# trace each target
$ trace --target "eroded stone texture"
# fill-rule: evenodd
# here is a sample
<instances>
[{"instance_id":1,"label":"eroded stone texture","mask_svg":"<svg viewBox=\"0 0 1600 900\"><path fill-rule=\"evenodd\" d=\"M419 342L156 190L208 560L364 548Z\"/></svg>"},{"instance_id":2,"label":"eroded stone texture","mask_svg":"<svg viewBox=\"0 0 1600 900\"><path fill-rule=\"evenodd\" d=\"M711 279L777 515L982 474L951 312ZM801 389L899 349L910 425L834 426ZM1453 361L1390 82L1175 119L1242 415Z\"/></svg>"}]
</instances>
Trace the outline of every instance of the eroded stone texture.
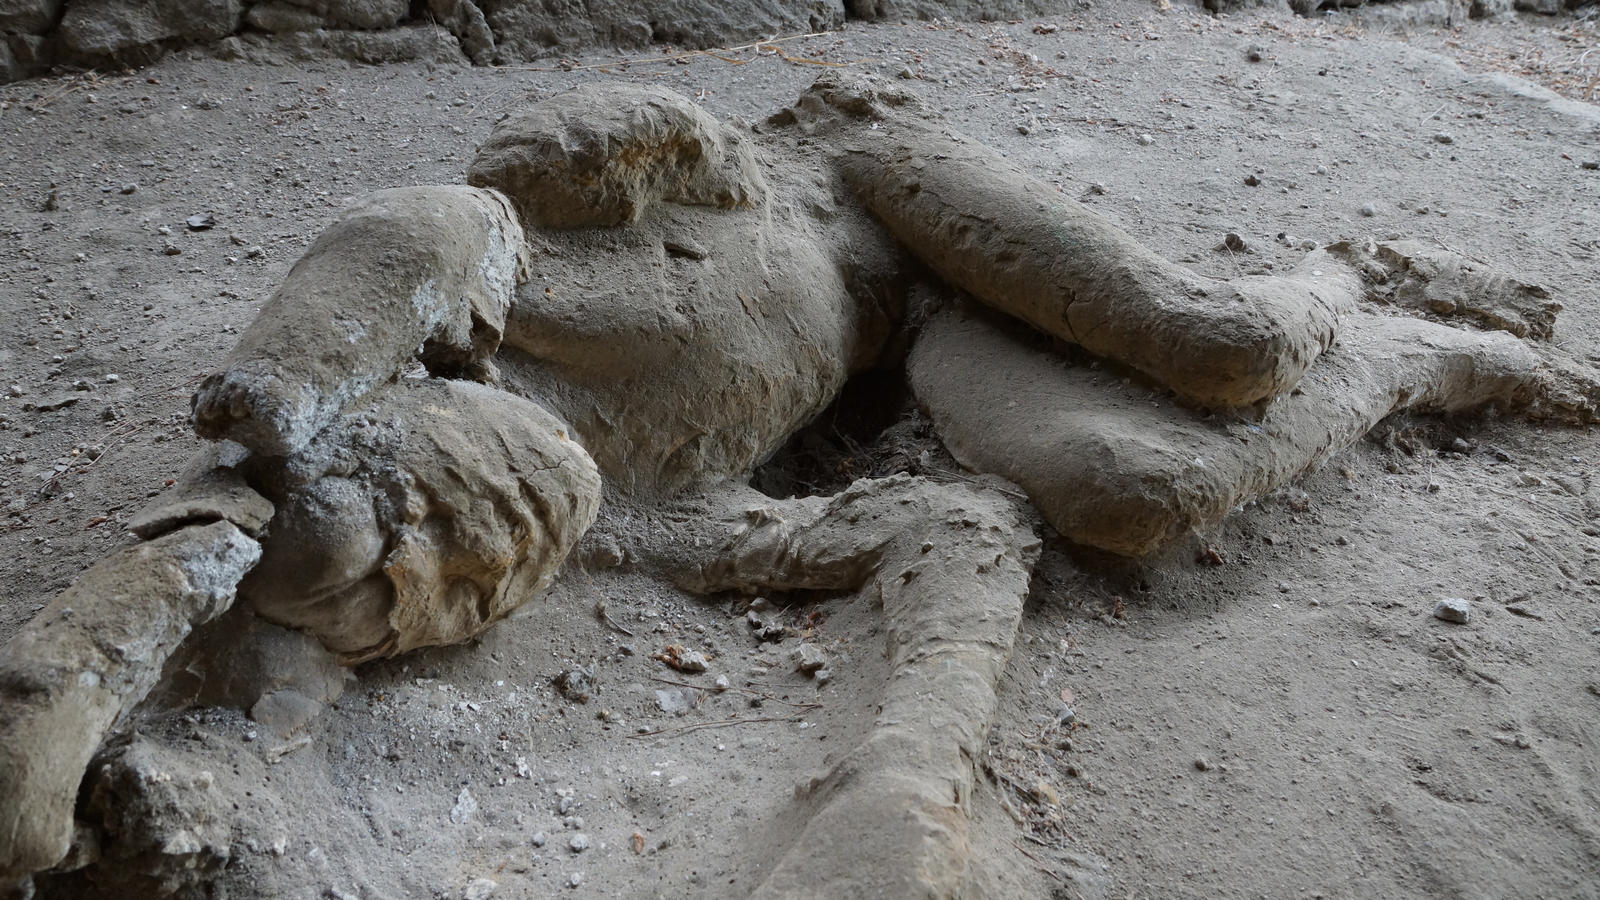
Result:
<instances>
[{"instance_id":1,"label":"eroded stone texture","mask_svg":"<svg viewBox=\"0 0 1600 900\"><path fill-rule=\"evenodd\" d=\"M487 65L493 63L496 47L494 33L488 24L481 8L472 0L429 0L428 9L435 20L450 31L457 39L463 53L476 65Z\"/></svg>"},{"instance_id":2,"label":"eroded stone texture","mask_svg":"<svg viewBox=\"0 0 1600 900\"><path fill-rule=\"evenodd\" d=\"M157 689L153 691L146 706L163 710L182 710L193 706L224 707L248 711L266 696L280 692L291 692L321 704L336 701L354 679L353 673L311 635L264 621L245 604L237 604L225 614L198 628L172 657Z\"/></svg>"},{"instance_id":3,"label":"eroded stone texture","mask_svg":"<svg viewBox=\"0 0 1600 900\"><path fill-rule=\"evenodd\" d=\"M856 482L835 497L777 501L731 486L664 518L670 541L637 550L651 556L682 586L694 591L855 590L861 599L881 602L891 674L877 703L879 712L865 739L797 792L807 821L800 833L783 836L788 850L764 875L755 897L947 897L960 895L973 861L967 822L975 769L996 703L996 684L1010 655L1039 546L1031 515L1005 494L987 486L939 484L906 476Z\"/></svg>"},{"instance_id":4,"label":"eroded stone texture","mask_svg":"<svg viewBox=\"0 0 1600 900\"><path fill-rule=\"evenodd\" d=\"M499 193L460 186L387 189L364 198L319 236L226 359L223 371L206 379L194 399L194 426L204 438L232 440L259 454L281 455L298 451L360 397L397 376L423 346L422 360L434 370L449 373L469 370L497 350L518 273L524 238L509 205Z\"/></svg>"},{"instance_id":5,"label":"eroded stone texture","mask_svg":"<svg viewBox=\"0 0 1600 900\"><path fill-rule=\"evenodd\" d=\"M553 414L513 395L468 382L426 378L404 381L357 405L292 461L260 460L251 477L278 506L260 561L240 588L258 614L272 622L308 631L349 664L424 646L464 642L547 588L572 545L593 520L599 500L599 477L592 461Z\"/></svg>"},{"instance_id":6,"label":"eroded stone texture","mask_svg":"<svg viewBox=\"0 0 1600 900\"><path fill-rule=\"evenodd\" d=\"M321 28L344 28L368 30L394 28L409 15L409 0L267 0L252 4L245 18L254 27L273 32L311 31Z\"/></svg>"},{"instance_id":7,"label":"eroded stone texture","mask_svg":"<svg viewBox=\"0 0 1600 900\"><path fill-rule=\"evenodd\" d=\"M829 404L848 378L876 361L899 314L902 287L893 278L901 256L866 217L842 207L826 189L802 185L786 191L761 211L718 211L672 206L630 228L553 243L538 258L507 323L507 350L499 356L505 384L547 403L566 417L613 487L633 494L671 494L699 481L747 472ZM628 262L595 278L593 257L603 252ZM826 225L811 216L817 205L839 214Z\"/></svg>"},{"instance_id":8,"label":"eroded stone texture","mask_svg":"<svg viewBox=\"0 0 1600 900\"><path fill-rule=\"evenodd\" d=\"M964 21L1014 20L1051 12L1062 12L1066 7L1058 0L845 0L845 6L850 18L868 21L899 21L925 19L952 18Z\"/></svg>"},{"instance_id":9,"label":"eroded stone texture","mask_svg":"<svg viewBox=\"0 0 1600 900\"><path fill-rule=\"evenodd\" d=\"M245 5L241 0L74 0L67 7L59 26L57 36L65 56L75 62L93 62L109 60L139 61L156 57L170 44L214 41L235 33L242 21Z\"/></svg>"},{"instance_id":10,"label":"eroded stone texture","mask_svg":"<svg viewBox=\"0 0 1600 900\"><path fill-rule=\"evenodd\" d=\"M326 25L326 20L311 9L281 0L268 0L251 6L246 14L246 22L252 27L272 33L287 33L318 30Z\"/></svg>"},{"instance_id":11,"label":"eroded stone texture","mask_svg":"<svg viewBox=\"0 0 1600 900\"><path fill-rule=\"evenodd\" d=\"M654 204L662 202L733 209L759 206L767 191L749 136L726 126L679 93L625 82L587 85L528 106L499 123L477 153L468 172L469 184L501 190L514 201L525 225L558 228L628 224L636 221Z\"/></svg>"},{"instance_id":12,"label":"eroded stone texture","mask_svg":"<svg viewBox=\"0 0 1600 900\"><path fill-rule=\"evenodd\" d=\"M59 19L65 0L0 0L0 32L24 34L44 34L54 27Z\"/></svg>"},{"instance_id":13,"label":"eroded stone texture","mask_svg":"<svg viewBox=\"0 0 1600 900\"><path fill-rule=\"evenodd\" d=\"M231 606L240 577L259 559L260 545L228 522L188 527L111 554L87 571L14 636L0 653L0 879L19 877L53 865L67 853L73 830L73 806L84 767L108 730L152 689L169 656L194 627Z\"/></svg>"},{"instance_id":14,"label":"eroded stone texture","mask_svg":"<svg viewBox=\"0 0 1600 900\"><path fill-rule=\"evenodd\" d=\"M649 560L692 591L844 590L883 605L892 673L868 736L799 792L806 825L763 876L764 896L955 896L968 882L967 800L1038 548L1031 517L1006 491L899 477L857 483L835 497L776 502L731 484L837 397L847 377L884 360L905 317L904 282L913 268L889 235L993 309L929 306L910 358L911 384L958 461L1015 480L1068 539L1138 556L1292 479L1400 408L1453 412L1487 404L1593 409L1600 390L1574 370L1575 393L1555 393L1551 367L1515 338L1350 310L1356 274L1320 252L1288 277L1216 282L1172 266L1093 213L1063 202L989 151L929 124L912 95L878 81L827 77L773 124L772 139L713 120L683 98L632 85L595 85L531 107L500 128L474 166L474 180L506 191L453 187L401 189L370 196L320 237L194 404L197 430L226 440L134 523L140 534L162 536L104 562L20 634L0 670L0 738L1 821L11 837L0 875L28 873L67 853L72 797L87 753L148 686L186 629L222 608L257 551L241 528L262 533L261 560L239 588L262 619L307 632L346 663L469 639L545 588L597 513L603 471L625 502L649 502L717 481L695 508L675 507L656 542L615 556ZM211 782L169 779L176 767L133 741L110 749L83 806L118 853L162 891L198 883L236 852ZM280 679L248 663L175 686L171 697L226 696L278 739L300 735L343 683L327 676L328 660L280 630L266 643L305 663ZM1220 405L1260 404L1253 418L1215 416L1176 406L1118 368L1126 364L1188 399ZM995 309L1106 358L1090 364ZM208 665L204 640L182 664ZM403 377L419 358L430 377Z\"/></svg>"},{"instance_id":15,"label":"eroded stone texture","mask_svg":"<svg viewBox=\"0 0 1600 900\"><path fill-rule=\"evenodd\" d=\"M1246 277L1225 281L1204 277L1166 261L1096 212L1073 202L986 146L944 129L899 90L860 76L824 75L777 123L795 125L839 148L846 173L865 204L910 251L951 283L992 306L1061 339L1134 368L1196 403L1224 408L1266 401L1292 388L1338 333L1339 321L1360 294L1355 273L1326 255L1314 254L1286 277ZM879 128L863 128L861 119L871 119Z\"/></svg>"},{"instance_id":16,"label":"eroded stone texture","mask_svg":"<svg viewBox=\"0 0 1600 900\"><path fill-rule=\"evenodd\" d=\"M1322 357L1292 393L1271 404L1257 421L1204 415L1161 400L1161 394L1105 368L1072 365L988 313L950 311L926 325L910 357L910 381L952 455L971 469L1003 475L1021 485L1055 528L1070 540L1124 555L1141 556L1190 531L1214 525L1235 508L1299 476L1366 433L1383 418L1402 408L1449 414L1497 403L1519 409L1536 400L1544 382L1540 357L1510 335L1459 330L1407 317L1351 316L1338 346Z\"/></svg>"},{"instance_id":17,"label":"eroded stone texture","mask_svg":"<svg viewBox=\"0 0 1600 900\"><path fill-rule=\"evenodd\" d=\"M693 48L724 46L756 38L834 30L844 25L844 0L583 0L477 0L505 55L517 58L537 58L555 47L637 47L661 43Z\"/></svg>"},{"instance_id":18,"label":"eroded stone texture","mask_svg":"<svg viewBox=\"0 0 1600 900\"><path fill-rule=\"evenodd\" d=\"M408 16L410 9L410 0L284 0L289 3L309 9L322 16L334 27L362 29L381 29L395 26Z\"/></svg>"},{"instance_id":19,"label":"eroded stone texture","mask_svg":"<svg viewBox=\"0 0 1600 900\"><path fill-rule=\"evenodd\" d=\"M1556 317L1563 307L1546 288L1497 271L1481 262L1413 240L1376 242L1342 242L1329 246L1329 251L1359 267L1368 284L1368 295L1379 301L1443 316L1462 318L1482 326L1509 332L1517 336L1548 340L1554 337Z\"/></svg>"},{"instance_id":20,"label":"eroded stone texture","mask_svg":"<svg viewBox=\"0 0 1600 900\"><path fill-rule=\"evenodd\" d=\"M505 386L549 405L565 417L614 487L629 493L672 493L700 480L745 473L829 403L849 376L875 363L902 311L904 257L876 224L855 207L846 188L823 163L789 148L757 149L745 129L719 123L678 95L650 87L608 83L586 86L534 105L503 123L472 165L472 179L506 190L527 218L530 278L518 289L506 326L507 351L498 356ZM583 229L568 226L626 224L627 228Z\"/></svg>"},{"instance_id":21,"label":"eroded stone texture","mask_svg":"<svg viewBox=\"0 0 1600 900\"><path fill-rule=\"evenodd\" d=\"M303 773L291 776L257 751L255 745L188 727L181 737L154 720L148 729L114 739L96 755L86 776L79 809L80 825L72 857L55 870L36 878L42 896L87 900L228 895L293 896L315 881L316 874L285 851L306 831L306 817L316 817L317 799L300 795L309 786ZM235 878L233 890L216 886L227 871ZM338 853L338 847L326 846L330 857ZM338 840L337 835L322 835L322 841Z\"/></svg>"},{"instance_id":22,"label":"eroded stone texture","mask_svg":"<svg viewBox=\"0 0 1600 900\"><path fill-rule=\"evenodd\" d=\"M248 451L230 442L221 442L204 447L190 462L178 478L176 484L130 518L128 529L140 537L150 539L184 525L227 520L251 536L258 536L274 513L273 505L248 485L243 475L236 467L248 458Z\"/></svg>"}]
</instances>

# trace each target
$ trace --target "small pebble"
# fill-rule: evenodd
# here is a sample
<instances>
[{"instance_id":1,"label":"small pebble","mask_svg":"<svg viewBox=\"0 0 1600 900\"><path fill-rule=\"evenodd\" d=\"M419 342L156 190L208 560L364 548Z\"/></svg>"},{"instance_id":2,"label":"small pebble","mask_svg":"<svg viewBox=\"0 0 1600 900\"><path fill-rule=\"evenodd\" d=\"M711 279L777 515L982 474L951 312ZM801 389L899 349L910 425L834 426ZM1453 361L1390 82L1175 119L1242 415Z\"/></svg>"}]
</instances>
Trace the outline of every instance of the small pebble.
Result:
<instances>
[{"instance_id":1,"label":"small pebble","mask_svg":"<svg viewBox=\"0 0 1600 900\"><path fill-rule=\"evenodd\" d=\"M1320 165L1316 167L1316 174L1321 175L1325 175L1329 174L1329 169L1324 165Z\"/></svg>"},{"instance_id":2,"label":"small pebble","mask_svg":"<svg viewBox=\"0 0 1600 900\"><path fill-rule=\"evenodd\" d=\"M1244 184L1253 187L1259 186L1262 182L1254 173L1247 175L1244 179Z\"/></svg>"},{"instance_id":3,"label":"small pebble","mask_svg":"<svg viewBox=\"0 0 1600 900\"><path fill-rule=\"evenodd\" d=\"M182 250L174 243L169 242L164 245L163 251L166 255L173 256L181 254Z\"/></svg>"},{"instance_id":4,"label":"small pebble","mask_svg":"<svg viewBox=\"0 0 1600 900\"><path fill-rule=\"evenodd\" d=\"M1249 62L1260 62L1263 58L1263 52L1261 46L1252 46L1247 49L1245 56Z\"/></svg>"},{"instance_id":5,"label":"small pebble","mask_svg":"<svg viewBox=\"0 0 1600 900\"><path fill-rule=\"evenodd\" d=\"M543 847L547 842L547 836L545 832L541 831L536 833L530 838L530 843L535 847Z\"/></svg>"},{"instance_id":6,"label":"small pebble","mask_svg":"<svg viewBox=\"0 0 1600 900\"><path fill-rule=\"evenodd\" d=\"M1434 133L1433 138L1435 142L1442 144L1451 144L1455 141L1453 135L1448 132L1441 132Z\"/></svg>"},{"instance_id":7,"label":"small pebble","mask_svg":"<svg viewBox=\"0 0 1600 900\"><path fill-rule=\"evenodd\" d=\"M464 900L491 900L498 886L495 881L485 878L478 878L469 883L462 896Z\"/></svg>"},{"instance_id":8,"label":"small pebble","mask_svg":"<svg viewBox=\"0 0 1600 900\"><path fill-rule=\"evenodd\" d=\"M1580 163L1581 168L1587 170L1600 170L1600 160L1586 160Z\"/></svg>"},{"instance_id":9,"label":"small pebble","mask_svg":"<svg viewBox=\"0 0 1600 900\"><path fill-rule=\"evenodd\" d=\"M1069 727L1075 724L1075 712L1073 708L1069 706L1064 705L1059 708L1057 715L1059 724L1064 727Z\"/></svg>"},{"instance_id":10,"label":"small pebble","mask_svg":"<svg viewBox=\"0 0 1600 900\"><path fill-rule=\"evenodd\" d=\"M1151 145L1155 142L1153 137L1150 134L1140 133L1137 138L1138 143L1143 146L1147 146Z\"/></svg>"},{"instance_id":11,"label":"small pebble","mask_svg":"<svg viewBox=\"0 0 1600 900\"><path fill-rule=\"evenodd\" d=\"M568 879L568 885L572 888L577 888L584 882L584 874L581 872L573 872Z\"/></svg>"},{"instance_id":12,"label":"small pebble","mask_svg":"<svg viewBox=\"0 0 1600 900\"><path fill-rule=\"evenodd\" d=\"M1359 214L1365 217L1374 217L1377 213L1377 209L1375 205L1369 202L1362 205L1359 209Z\"/></svg>"},{"instance_id":13,"label":"small pebble","mask_svg":"<svg viewBox=\"0 0 1600 900\"><path fill-rule=\"evenodd\" d=\"M1224 250L1238 253L1247 251L1248 247L1244 239L1238 233L1230 232L1225 234L1224 240L1218 248Z\"/></svg>"},{"instance_id":14,"label":"small pebble","mask_svg":"<svg viewBox=\"0 0 1600 900\"><path fill-rule=\"evenodd\" d=\"M705 672L709 661L704 652L695 650L683 650L674 657L669 657L668 665L683 673L696 674Z\"/></svg>"},{"instance_id":15,"label":"small pebble","mask_svg":"<svg viewBox=\"0 0 1600 900\"><path fill-rule=\"evenodd\" d=\"M138 191L138 185L135 183L126 183L119 189L119 193L125 195L131 195Z\"/></svg>"},{"instance_id":16,"label":"small pebble","mask_svg":"<svg viewBox=\"0 0 1600 900\"><path fill-rule=\"evenodd\" d=\"M1211 768L1209 761L1203 757L1197 757L1193 763L1195 769L1202 772L1209 771Z\"/></svg>"},{"instance_id":17,"label":"small pebble","mask_svg":"<svg viewBox=\"0 0 1600 900\"><path fill-rule=\"evenodd\" d=\"M1462 598L1446 598L1435 605L1433 612L1434 617L1443 621L1459 624L1467 624L1470 619L1470 603Z\"/></svg>"},{"instance_id":18,"label":"small pebble","mask_svg":"<svg viewBox=\"0 0 1600 900\"><path fill-rule=\"evenodd\" d=\"M803 673L813 674L824 668L827 662L827 657L822 648L812 643L802 643L792 651L791 656L796 669Z\"/></svg>"},{"instance_id":19,"label":"small pebble","mask_svg":"<svg viewBox=\"0 0 1600 900\"><path fill-rule=\"evenodd\" d=\"M573 853L581 853L589 848L590 844L589 838L585 834L579 833L573 836L569 842L569 847Z\"/></svg>"},{"instance_id":20,"label":"small pebble","mask_svg":"<svg viewBox=\"0 0 1600 900\"><path fill-rule=\"evenodd\" d=\"M915 79L915 73L908 67L904 67L898 72L898 77L907 80Z\"/></svg>"}]
</instances>

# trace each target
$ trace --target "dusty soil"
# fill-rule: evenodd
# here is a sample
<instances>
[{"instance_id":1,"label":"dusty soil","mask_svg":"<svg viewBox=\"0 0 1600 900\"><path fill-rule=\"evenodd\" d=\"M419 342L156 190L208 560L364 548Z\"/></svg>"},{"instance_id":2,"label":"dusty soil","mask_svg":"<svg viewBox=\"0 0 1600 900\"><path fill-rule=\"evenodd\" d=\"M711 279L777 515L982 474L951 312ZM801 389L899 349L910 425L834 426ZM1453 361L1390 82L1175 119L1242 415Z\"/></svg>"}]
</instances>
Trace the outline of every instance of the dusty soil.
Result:
<instances>
[{"instance_id":1,"label":"dusty soil","mask_svg":"<svg viewBox=\"0 0 1600 900\"><path fill-rule=\"evenodd\" d=\"M1002 696L975 811L980 859L1017 869L995 883L1038 896L1600 897L1600 447L1594 433L1485 418L1393 421L1302 483L1154 559L1124 563L1048 541ZM788 102L819 73L817 64L742 53L584 69L241 62L180 55L138 72L37 80L0 87L0 216L7 223L0 306L11 325L0 336L0 575L0 639L9 635L101 553L130 541L121 525L172 478L198 444L187 426L188 399L300 253L351 197L385 186L459 182L474 148L505 109L589 79L626 78L663 82L721 113L758 118ZM830 648L835 678L822 687L791 669L785 644L758 646L733 603L705 602L625 571L572 568L555 589L474 644L370 665L304 741L279 740L236 711L209 710L150 724L269 781L293 806L243 801L237 813L266 848L234 860L234 891L277 896L459 896L475 878L496 880L500 897L549 896L583 875L573 894L741 896L784 845L790 792L872 718L867 699L884 676L874 613L831 598L777 597L790 623ZM1219 277L1289 265L1299 256L1278 234L1320 241L1399 234L1440 244L1549 286L1565 305L1556 340L1584 357L1600 358L1600 170L1600 110L1564 81L1565 98L1499 73L1491 45L1582 55L1595 31L1541 19L1431 32L1109 5L1039 24L876 26L782 45L787 56L910 77L955 123L1106 214L1163 253ZM878 442L810 437L850 473L892 469L918 460L914 422ZM735 686L679 717L660 710L661 678L708 687L721 674ZM708 673L682 677L649 657L670 642L713 653ZM586 705L560 695L550 679L594 662L599 688ZM827 478L809 449L762 483L801 487ZM1443 597L1472 600L1469 625L1431 618ZM1247 240L1244 254L1213 250L1230 230ZM191 232L184 219L209 213L216 226ZM893 388L851 395L890 403Z\"/></svg>"}]
</instances>

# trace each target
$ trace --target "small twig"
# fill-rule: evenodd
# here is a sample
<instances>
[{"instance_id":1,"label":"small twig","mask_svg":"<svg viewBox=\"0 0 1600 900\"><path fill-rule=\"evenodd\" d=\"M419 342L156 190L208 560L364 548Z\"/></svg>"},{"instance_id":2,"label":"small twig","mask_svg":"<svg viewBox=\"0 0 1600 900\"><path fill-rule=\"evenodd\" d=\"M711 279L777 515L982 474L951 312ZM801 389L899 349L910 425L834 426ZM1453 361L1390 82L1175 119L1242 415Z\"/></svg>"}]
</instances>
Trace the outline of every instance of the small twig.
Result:
<instances>
[{"instance_id":1,"label":"small twig","mask_svg":"<svg viewBox=\"0 0 1600 900\"><path fill-rule=\"evenodd\" d=\"M115 447L153 422L155 420L147 420L136 425L129 430L119 433L120 429L126 427L126 423L115 427L108 436L110 442L102 451L100 455L89 461L87 465L75 470L71 467L65 470L56 472L36 493L41 496L51 492L57 487L62 475L80 475L89 471Z\"/></svg>"},{"instance_id":2,"label":"small twig","mask_svg":"<svg viewBox=\"0 0 1600 900\"><path fill-rule=\"evenodd\" d=\"M94 83L94 73L91 69L87 78L80 80L73 80L59 90L46 96L39 101L27 105L32 109L38 109L50 106L63 97L80 89L86 85Z\"/></svg>"},{"instance_id":3,"label":"small twig","mask_svg":"<svg viewBox=\"0 0 1600 900\"><path fill-rule=\"evenodd\" d=\"M1570 511L1563 510L1553 505L1541 502L1532 497L1520 495L1491 486L1485 486L1484 489L1494 494L1510 499L1520 501L1547 513L1564 519L1579 526L1586 524L1586 520Z\"/></svg>"},{"instance_id":4,"label":"small twig","mask_svg":"<svg viewBox=\"0 0 1600 900\"><path fill-rule=\"evenodd\" d=\"M1445 110L1448 104L1442 104L1439 108L1435 110L1427 116L1423 118L1419 124L1424 123L1432 119L1440 113Z\"/></svg>"},{"instance_id":5,"label":"small twig","mask_svg":"<svg viewBox=\"0 0 1600 900\"><path fill-rule=\"evenodd\" d=\"M870 60L867 58L859 59L852 63L845 63L826 61L804 57L791 57L775 46L770 48L771 53L792 64L802 64L829 67L847 67ZM756 53L761 54L765 46L764 44L757 44Z\"/></svg>"},{"instance_id":6,"label":"small twig","mask_svg":"<svg viewBox=\"0 0 1600 900\"><path fill-rule=\"evenodd\" d=\"M1229 260L1234 269L1235 277L1242 277L1243 271L1237 259L1237 255L1233 249L1224 243L1223 248L1228 255Z\"/></svg>"},{"instance_id":7,"label":"small twig","mask_svg":"<svg viewBox=\"0 0 1600 900\"><path fill-rule=\"evenodd\" d=\"M1450 245L1441 239L1435 237L1435 242L1439 244L1443 249L1492 268L1492 264L1480 257L1469 254Z\"/></svg>"},{"instance_id":8,"label":"small twig","mask_svg":"<svg viewBox=\"0 0 1600 900\"><path fill-rule=\"evenodd\" d=\"M731 691L760 697L764 700L781 703L805 710L810 711L821 709L822 704L790 701L779 697L748 689L730 686L724 689L710 687L654 676L649 676L651 680L666 684L711 692Z\"/></svg>"},{"instance_id":9,"label":"small twig","mask_svg":"<svg viewBox=\"0 0 1600 900\"><path fill-rule=\"evenodd\" d=\"M1065 884L1067 881L1065 877L1055 871L1044 861L1015 841L1011 841L1012 845L1021 853L1036 865L1040 870L1054 879L1059 883Z\"/></svg>"},{"instance_id":10,"label":"small twig","mask_svg":"<svg viewBox=\"0 0 1600 900\"><path fill-rule=\"evenodd\" d=\"M162 393L171 393L187 387L203 380L208 376L204 372L187 378L161 390Z\"/></svg>"},{"instance_id":11,"label":"small twig","mask_svg":"<svg viewBox=\"0 0 1600 900\"><path fill-rule=\"evenodd\" d=\"M606 626L628 637L635 637L634 633L611 619L606 608L607 597L594 585L593 579L587 573L583 573L585 579L598 598L593 605L593 610L597 619Z\"/></svg>"},{"instance_id":12,"label":"small twig","mask_svg":"<svg viewBox=\"0 0 1600 900\"><path fill-rule=\"evenodd\" d=\"M985 487L1018 499L1026 501L1030 499L1024 494L981 482L977 479L959 473L930 466L928 468L930 472Z\"/></svg>"},{"instance_id":13,"label":"small twig","mask_svg":"<svg viewBox=\"0 0 1600 900\"><path fill-rule=\"evenodd\" d=\"M1018 782L992 766L987 766L986 769L991 775L1009 787L1021 797L1026 798L1032 798L1033 792L1021 786Z\"/></svg>"},{"instance_id":14,"label":"small twig","mask_svg":"<svg viewBox=\"0 0 1600 900\"><path fill-rule=\"evenodd\" d=\"M635 633L628 629L618 624L611 619L606 609L604 596L593 607L597 618L606 626L628 637L634 637Z\"/></svg>"},{"instance_id":15,"label":"small twig","mask_svg":"<svg viewBox=\"0 0 1600 900\"><path fill-rule=\"evenodd\" d=\"M801 712L790 716L780 717L737 718L707 722L694 723L676 728L668 729L658 729L646 732L635 733L629 738L639 738L669 734L676 734L706 728L724 727L744 724L790 722L800 721L805 713Z\"/></svg>"}]
</instances>

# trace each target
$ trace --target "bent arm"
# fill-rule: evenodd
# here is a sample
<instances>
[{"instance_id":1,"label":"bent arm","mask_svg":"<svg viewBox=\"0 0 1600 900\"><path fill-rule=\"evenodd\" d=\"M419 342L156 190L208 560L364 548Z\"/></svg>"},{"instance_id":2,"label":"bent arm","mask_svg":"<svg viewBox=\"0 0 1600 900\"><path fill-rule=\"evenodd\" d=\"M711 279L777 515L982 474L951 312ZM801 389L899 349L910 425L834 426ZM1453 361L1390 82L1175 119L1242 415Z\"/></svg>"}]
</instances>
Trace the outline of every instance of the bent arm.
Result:
<instances>
[{"instance_id":1,"label":"bent arm","mask_svg":"<svg viewBox=\"0 0 1600 900\"><path fill-rule=\"evenodd\" d=\"M462 369L491 355L498 347L520 267L524 234L507 200L497 192L461 186L431 186L386 190L369 195L326 230L303 256L228 357L222 371L207 378L194 398L195 430L209 439L230 439L266 456L280 456L298 451L354 401L396 377L417 356L434 369Z\"/></svg>"}]
</instances>

